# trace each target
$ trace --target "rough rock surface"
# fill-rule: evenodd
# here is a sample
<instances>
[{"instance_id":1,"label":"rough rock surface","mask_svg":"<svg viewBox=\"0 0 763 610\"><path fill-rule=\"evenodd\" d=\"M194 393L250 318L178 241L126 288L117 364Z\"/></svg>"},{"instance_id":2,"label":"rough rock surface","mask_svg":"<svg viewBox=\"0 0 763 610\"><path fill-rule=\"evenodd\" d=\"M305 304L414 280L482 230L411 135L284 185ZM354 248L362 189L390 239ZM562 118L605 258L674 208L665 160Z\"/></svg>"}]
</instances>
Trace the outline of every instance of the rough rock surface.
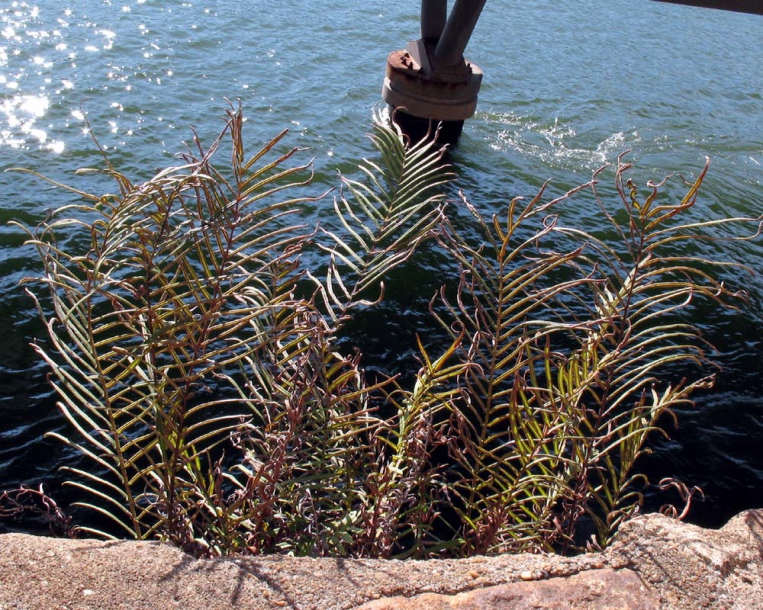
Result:
<instances>
[{"instance_id":1,"label":"rough rock surface","mask_svg":"<svg viewBox=\"0 0 763 610\"><path fill-rule=\"evenodd\" d=\"M14 534L0 535L0 610L21 609L231 609L362 609L470 610L569 609L602 610L690 609L763 610L763 510L742 512L720 530L705 530L656 515L642 516L626 524L612 547L603 553L570 558L529 555L482 557L462 560L398 561L273 557L197 560L166 544L147 542L107 542L53 539Z\"/></svg>"}]
</instances>

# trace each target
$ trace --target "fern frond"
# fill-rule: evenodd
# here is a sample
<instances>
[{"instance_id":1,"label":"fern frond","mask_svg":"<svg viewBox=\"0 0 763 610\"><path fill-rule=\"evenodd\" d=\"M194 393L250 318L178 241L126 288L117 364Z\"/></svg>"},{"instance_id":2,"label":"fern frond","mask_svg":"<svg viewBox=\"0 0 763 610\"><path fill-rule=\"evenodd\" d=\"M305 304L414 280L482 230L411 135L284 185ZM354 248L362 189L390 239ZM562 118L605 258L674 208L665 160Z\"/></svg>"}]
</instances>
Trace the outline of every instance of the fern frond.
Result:
<instances>
[{"instance_id":1,"label":"fern frond","mask_svg":"<svg viewBox=\"0 0 763 610\"><path fill-rule=\"evenodd\" d=\"M431 237L441 219L445 196L443 189L454 178L443 161L444 150L429 139L410 146L395 127L377 119L374 125L373 143L382 156L382 163L375 163L367 159L359 166L366 180L355 180L342 176L342 191L334 200L334 208L340 227L335 230L323 228L322 233L329 241L318 246L329 255L330 261L325 280L311 276L317 287L320 300L337 326L353 307L370 303L364 295L394 268L408 260L421 242Z\"/></svg>"},{"instance_id":2,"label":"fern frond","mask_svg":"<svg viewBox=\"0 0 763 610\"><path fill-rule=\"evenodd\" d=\"M628 211L625 221L600 199L596 186L601 172L589 183L545 204L539 195L526 204L513 199L504 217L484 220L474 206L466 202L482 238L474 245L446 221L438 241L461 265L461 278L455 298L440 294L438 319L452 338L458 331L463 339L454 355L458 392L449 403L455 428L451 456L458 465L458 480L453 483L465 544L474 552L563 548L576 543L576 523L586 511L597 525L599 545L607 544L618 524L636 509L641 495L631 487L639 478L628 475L660 416L688 400L693 391L708 384L707 377L690 383L672 383L664 377L677 366L706 365L705 343L695 326L678 318L696 299L707 298L731 307L740 296L717 280L713 271L731 264L675 254L675 244L693 239L713 223L680 223L680 218L695 204L704 171L678 204L658 204L659 185L650 184L650 194L641 202L633 183L623 178L629 167L621 162L615 177L621 205ZM622 241L618 244L563 225L558 211L569 198L588 192ZM755 222L759 229L760 219L738 219L738 224Z\"/></svg>"}]
</instances>

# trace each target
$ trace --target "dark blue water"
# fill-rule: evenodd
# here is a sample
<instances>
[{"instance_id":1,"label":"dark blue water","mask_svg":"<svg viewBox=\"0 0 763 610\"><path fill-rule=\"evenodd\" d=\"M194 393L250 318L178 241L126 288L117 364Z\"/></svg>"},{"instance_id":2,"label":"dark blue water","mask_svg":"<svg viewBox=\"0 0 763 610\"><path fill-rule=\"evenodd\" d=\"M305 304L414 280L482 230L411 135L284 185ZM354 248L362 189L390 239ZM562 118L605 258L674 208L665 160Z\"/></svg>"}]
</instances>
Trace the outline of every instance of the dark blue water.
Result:
<instances>
[{"instance_id":1,"label":"dark blue water","mask_svg":"<svg viewBox=\"0 0 763 610\"><path fill-rule=\"evenodd\" d=\"M316 193L337 184L336 175L372 151L365 137L379 102L386 55L418 36L418 1L378 0L342 5L323 2L91 0L66 5L54 0L4 3L0 7L0 171L17 165L89 188L101 187L73 174L76 168L99 163L88 124L116 166L136 180L149 178L192 139L191 125L207 141L222 128L227 100L242 100L253 147L289 127L289 144L308 148L304 159L315 157ZM588 180L593 171L628 149L640 183L670 174L697 176L707 156L713 160L697 212L698 218L763 214L763 17L632 0L551 0L541 3L489 0L466 54L486 72L477 114L468 123L453 159L466 195L485 213L493 213L516 195L531 196L547 178L558 192ZM697 408L682 410L671 440L656 442L653 456L641 464L653 477L676 476L705 490L705 502L695 504L689 519L715 526L743 507L763 506L763 280L738 273L728 278L750 291L750 305L737 312L702 309L700 323L708 339L718 346L717 359L723 368L715 389L697 397ZM62 427L43 369L27 344L45 336L30 300L17 285L21 278L39 271L21 231L4 223L15 219L34 226L47 211L70 202L70 197L24 175L1 173L0 188L0 488L43 481L66 502L56 467L76 459L56 444L42 439L43 432ZM371 352L369 362L392 372L411 367L412 328L428 322L409 305L429 298L443 276L443 264L434 256L399 280L398 291L356 342ZM734 258L757 270L763 268L763 246L758 239L735 247L707 245L703 255ZM583 199L573 221L588 229L592 218ZM667 190L679 196L681 182L676 178Z\"/></svg>"}]
</instances>

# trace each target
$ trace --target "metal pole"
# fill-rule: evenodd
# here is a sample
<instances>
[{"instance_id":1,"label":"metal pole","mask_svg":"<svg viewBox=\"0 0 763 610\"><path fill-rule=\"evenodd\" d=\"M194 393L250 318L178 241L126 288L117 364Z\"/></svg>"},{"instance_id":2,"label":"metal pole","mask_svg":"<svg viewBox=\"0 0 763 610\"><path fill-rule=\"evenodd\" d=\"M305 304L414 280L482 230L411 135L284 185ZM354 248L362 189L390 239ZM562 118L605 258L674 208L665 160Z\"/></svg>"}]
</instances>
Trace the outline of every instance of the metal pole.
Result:
<instances>
[{"instance_id":1,"label":"metal pole","mask_svg":"<svg viewBox=\"0 0 763 610\"><path fill-rule=\"evenodd\" d=\"M454 66L463 60L463 54L486 1L487 0L456 0L455 4L445 25L434 53L434 58L437 64L444 66Z\"/></svg>"},{"instance_id":2,"label":"metal pole","mask_svg":"<svg viewBox=\"0 0 763 610\"><path fill-rule=\"evenodd\" d=\"M424 40L430 40L435 41L439 39L445 26L447 17L447 0L422 0L421 9L421 38Z\"/></svg>"}]
</instances>

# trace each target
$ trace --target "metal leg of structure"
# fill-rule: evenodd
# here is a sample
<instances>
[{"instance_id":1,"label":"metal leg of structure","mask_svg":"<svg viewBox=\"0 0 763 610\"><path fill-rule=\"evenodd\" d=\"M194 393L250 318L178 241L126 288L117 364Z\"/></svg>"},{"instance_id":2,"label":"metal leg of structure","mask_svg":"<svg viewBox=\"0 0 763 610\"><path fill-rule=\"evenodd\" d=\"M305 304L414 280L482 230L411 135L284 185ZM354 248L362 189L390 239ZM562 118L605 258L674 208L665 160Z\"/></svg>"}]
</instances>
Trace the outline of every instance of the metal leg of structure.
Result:
<instances>
[{"instance_id":1,"label":"metal leg of structure","mask_svg":"<svg viewBox=\"0 0 763 610\"><path fill-rule=\"evenodd\" d=\"M454 66L463 60L463 54L475 27L486 0L456 0L455 4L445 25L434 53L435 62L442 66Z\"/></svg>"},{"instance_id":2,"label":"metal leg of structure","mask_svg":"<svg viewBox=\"0 0 763 610\"><path fill-rule=\"evenodd\" d=\"M444 29L447 18L447 0L422 0L421 11L421 37L423 40L435 42L439 39Z\"/></svg>"}]
</instances>

